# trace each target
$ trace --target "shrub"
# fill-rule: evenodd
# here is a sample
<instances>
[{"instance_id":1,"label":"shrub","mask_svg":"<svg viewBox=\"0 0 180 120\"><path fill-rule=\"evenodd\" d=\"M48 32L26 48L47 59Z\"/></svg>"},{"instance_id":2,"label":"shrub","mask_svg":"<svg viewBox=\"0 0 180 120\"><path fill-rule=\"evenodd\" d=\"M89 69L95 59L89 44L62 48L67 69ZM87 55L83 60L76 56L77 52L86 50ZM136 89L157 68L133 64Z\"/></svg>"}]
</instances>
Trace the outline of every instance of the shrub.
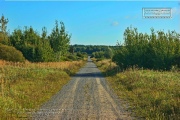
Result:
<instances>
[{"instance_id":1,"label":"shrub","mask_svg":"<svg viewBox=\"0 0 180 120\"><path fill-rule=\"evenodd\" d=\"M76 55L78 60L83 60L81 59L87 58L87 53L83 52L77 52Z\"/></svg>"},{"instance_id":2,"label":"shrub","mask_svg":"<svg viewBox=\"0 0 180 120\"><path fill-rule=\"evenodd\" d=\"M180 41L178 37L180 35L174 31L169 31L166 33L163 31L159 31L155 32L153 28L151 30L151 34L143 33L139 33L136 28L129 28L129 27L125 30L124 35L124 42L123 44L119 44L117 45L121 45L116 51L113 57L113 61L123 69L126 69L130 67L137 66L141 68L159 70L170 70L172 66L173 65L177 65L179 68L180 64L179 62L180 60Z\"/></svg>"},{"instance_id":3,"label":"shrub","mask_svg":"<svg viewBox=\"0 0 180 120\"><path fill-rule=\"evenodd\" d=\"M70 61L74 61L78 59L77 58L75 55L71 54L67 56L66 60Z\"/></svg>"},{"instance_id":4,"label":"shrub","mask_svg":"<svg viewBox=\"0 0 180 120\"><path fill-rule=\"evenodd\" d=\"M8 46L1 44L0 45L0 59L7 60L7 61L20 62L24 62L25 60L25 59L22 53L13 47L12 46Z\"/></svg>"},{"instance_id":5,"label":"shrub","mask_svg":"<svg viewBox=\"0 0 180 120\"><path fill-rule=\"evenodd\" d=\"M0 32L0 43L7 45L9 44L9 41L8 36L1 31Z\"/></svg>"}]
</instances>

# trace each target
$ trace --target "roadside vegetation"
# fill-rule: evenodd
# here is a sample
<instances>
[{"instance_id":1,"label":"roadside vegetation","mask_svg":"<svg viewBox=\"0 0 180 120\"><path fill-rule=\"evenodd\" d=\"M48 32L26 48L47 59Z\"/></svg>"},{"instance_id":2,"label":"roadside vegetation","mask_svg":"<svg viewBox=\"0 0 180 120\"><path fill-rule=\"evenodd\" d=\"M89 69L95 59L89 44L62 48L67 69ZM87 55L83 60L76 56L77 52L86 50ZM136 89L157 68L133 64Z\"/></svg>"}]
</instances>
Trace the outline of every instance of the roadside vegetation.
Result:
<instances>
[{"instance_id":1,"label":"roadside vegetation","mask_svg":"<svg viewBox=\"0 0 180 120\"><path fill-rule=\"evenodd\" d=\"M140 117L151 120L163 120L167 119L168 120L170 119L175 120L180 119L180 90L179 92L180 84L180 72L174 70L170 71L164 71L144 70L136 68L130 68L123 72L119 72L119 67L114 63L109 60L96 61L96 59L93 59L98 67L103 73L111 87L119 97L125 101L129 104L129 109L133 112L139 117Z\"/></svg>"},{"instance_id":2,"label":"roadside vegetation","mask_svg":"<svg viewBox=\"0 0 180 120\"><path fill-rule=\"evenodd\" d=\"M175 31L168 31L167 33L163 31L159 30L160 31L155 31L152 27L151 30L151 34L144 33L138 32L137 28L128 27L125 31L124 34L124 43L122 44L117 44L119 45L119 49L115 52L112 60L123 70L127 70L126 69L134 66L138 66L140 68L158 70L169 70L173 67L175 67L180 68L180 34Z\"/></svg>"},{"instance_id":3,"label":"roadside vegetation","mask_svg":"<svg viewBox=\"0 0 180 120\"><path fill-rule=\"evenodd\" d=\"M11 46L4 45L0 43L0 59L3 59L8 61L19 62L25 62L25 59L22 53L13 47Z\"/></svg>"},{"instance_id":4,"label":"roadside vegetation","mask_svg":"<svg viewBox=\"0 0 180 120\"><path fill-rule=\"evenodd\" d=\"M8 33L6 28L9 21L9 20L2 15L0 19L0 59L10 61L20 62L24 62L26 60L25 59L31 62L55 62L66 61L81 60L85 58L83 57L87 57L87 53L84 53L79 51L74 52L74 51L70 46L71 34L68 33L63 22L55 21L55 25L50 34L48 34L46 26L42 28L41 34L37 31L31 26L30 27L26 26L22 29L18 28L13 31L12 33Z\"/></svg>"},{"instance_id":5,"label":"roadside vegetation","mask_svg":"<svg viewBox=\"0 0 180 120\"><path fill-rule=\"evenodd\" d=\"M9 20L2 15L0 19L0 109L0 119L5 120L22 119L26 119L29 114L36 111L42 104L48 100L62 88L70 80L70 76L74 75L87 61L87 54L80 52L74 52L74 50L70 49L70 41L71 35L66 31L64 23L62 22L55 21L55 26L52 31L48 36L47 31L45 27L42 28L42 33L35 31L32 26L28 27L24 27L24 29L15 29L12 33L8 33L6 28Z\"/></svg>"},{"instance_id":6,"label":"roadside vegetation","mask_svg":"<svg viewBox=\"0 0 180 120\"><path fill-rule=\"evenodd\" d=\"M113 89L121 99L123 99L129 103L129 108L139 117L144 118L148 120L168 120L170 119L175 120L180 119L180 62L180 34L174 31L169 31L166 33L163 31L158 31L156 33L152 27L150 35L141 33L138 32L137 28L128 27L124 33L124 44L117 43L119 47L114 50L112 59L99 58L95 56L93 59L94 61L106 77L109 83Z\"/></svg>"},{"instance_id":7,"label":"roadside vegetation","mask_svg":"<svg viewBox=\"0 0 180 120\"><path fill-rule=\"evenodd\" d=\"M27 113L33 112L38 109L41 105L49 99L60 90L66 84L67 84L70 79L70 76L75 74L86 62L87 61L80 60L82 61L63 62L33 63L27 62L23 63L11 62L2 61L1 59L0 64L0 96L1 94L0 101L0 113L1 119L21 119L26 118L28 114Z\"/></svg>"},{"instance_id":8,"label":"roadside vegetation","mask_svg":"<svg viewBox=\"0 0 180 120\"><path fill-rule=\"evenodd\" d=\"M40 105L46 101L61 89L68 81L71 75L74 75L85 63L87 56L91 54L91 57L107 78L108 81L113 89L122 99L127 100L130 105L130 109L135 112L138 116L148 119L180 119L180 78L180 34L175 31L169 31L166 33L163 31L155 31L152 27L150 34L138 32L137 28L128 27L124 33L124 43L118 43L117 46L99 46L70 45L71 34L66 31L64 23L62 22L55 21L55 25L51 32L48 34L46 27L43 27L41 34L31 27L24 27L24 29L15 29L12 33L8 33L6 28L9 21L2 15L0 19L0 96L0 116L4 119L16 119L21 117L27 117L27 113L36 110Z\"/></svg>"}]
</instances>

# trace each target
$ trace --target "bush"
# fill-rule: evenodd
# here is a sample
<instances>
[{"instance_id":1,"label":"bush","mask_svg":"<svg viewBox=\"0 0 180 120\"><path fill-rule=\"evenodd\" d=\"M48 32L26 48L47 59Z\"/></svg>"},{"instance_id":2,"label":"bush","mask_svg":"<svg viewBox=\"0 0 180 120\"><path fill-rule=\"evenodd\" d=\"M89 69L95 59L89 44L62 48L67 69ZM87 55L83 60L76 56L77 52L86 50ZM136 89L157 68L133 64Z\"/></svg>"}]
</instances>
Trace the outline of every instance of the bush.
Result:
<instances>
[{"instance_id":1,"label":"bush","mask_svg":"<svg viewBox=\"0 0 180 120\"><path fill-rule=\"evenodd\" d=\"M75 55L71 54L67 56L67 60L69 61L73 61L77 60L77 57Z\"/></svg>"},{"instance_id":2,"label":"bush","mask_svg":"<svg viewBox=\"0 0 180 120\"><path fill-rule=\"evenodd\" d=\"M159 70L170 70L172 66L177 65L179 68L180 64L180 41L178 37L180 34L175 32L176 31L169 31L166 33L163 31L159 31L155 32L153 28L151 30L151 34L147 34L139 33L136 28L127 28L124 33L124 42L115 53L112 60L123 69L129 68L130 67L137 66L141 68Z\"/></svg>"},{"instance_id":3,"label":"bush","mask_svg":"<svg viewBox=\"0 0 180 120\"><path fill-rule=\"evenodd\" d=\"M9 40L7 35L0 31L0 43L7 45L9 44Z\"/></svg>"},{"instance_id":4,"label":"bush","mask_svg":"<svg viewBox=\"0 0 180 120\"><path fill-rule=\"evenodd\" d=\"M87 58L88 54L87 56L87 53L83 52L78 52L76 53L77 59L81 60L85 58Z\"/></svg>"},{"instance_id":5,"label":"bush","mask_svg":"<svg viewBox=\"0 0 180 120\"><path fill-rule=\"evenodd\" d=\"M20 62L24 62L25 60L25 59L22 53L13 47L12 46L8 46L1 44L0 45L0 59L7 60L7 61Z\"/></svg>"}]
</instances>

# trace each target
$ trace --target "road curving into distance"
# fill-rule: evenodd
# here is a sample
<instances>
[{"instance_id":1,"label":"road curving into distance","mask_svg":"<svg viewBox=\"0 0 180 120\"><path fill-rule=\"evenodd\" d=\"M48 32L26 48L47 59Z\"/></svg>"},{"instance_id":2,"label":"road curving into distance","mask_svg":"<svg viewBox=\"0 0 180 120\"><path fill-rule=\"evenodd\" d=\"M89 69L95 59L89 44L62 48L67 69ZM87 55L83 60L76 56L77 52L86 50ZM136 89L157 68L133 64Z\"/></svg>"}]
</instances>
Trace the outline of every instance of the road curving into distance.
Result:
<instances>
[{"instance_id":1,"label":"road curving into distance","mask_svg":"<svg viewBox=\"0 0 180 120\"><path fill-rule=\"evenodd\" d=\"M86 65L69 81L67 85L66 85L55 95L39 109L36 113L31 116L33 120L75 120L79 119L86 120L119 120L130 120L134 119L134 118L130 116L130 112L129 112L122 107L122 103L118 98L110 89L107 84L105 79L102 75L100 71L88 56L88 60Z\"/></svg>"}]
</instances>

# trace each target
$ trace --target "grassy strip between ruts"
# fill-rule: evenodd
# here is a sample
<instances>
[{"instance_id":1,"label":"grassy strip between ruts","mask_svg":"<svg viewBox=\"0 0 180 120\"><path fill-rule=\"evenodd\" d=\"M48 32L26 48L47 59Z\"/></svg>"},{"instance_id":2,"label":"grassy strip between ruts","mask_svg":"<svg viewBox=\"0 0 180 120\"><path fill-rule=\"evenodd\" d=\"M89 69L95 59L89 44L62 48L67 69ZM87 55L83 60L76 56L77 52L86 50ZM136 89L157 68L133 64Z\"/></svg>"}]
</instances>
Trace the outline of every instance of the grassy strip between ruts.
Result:
<instances>
[{"instance_id":1,"label":"grassy strip between ruts","mask_svg":"<svg viewBox=\"0 0 180 120\"><path fill-rule=\"evenodd\" d=\"M67 84L70 79L70 75L72 75L76 73L85 63L85 61L62 62L46 63L15 63L3 61L0 61L0 96L0 115L2 120L8 120L25 119L29 113L36 111L42 104L52 97L52 95L56 94L65 84Z\"/></svg>"},{"instance_id":2,"label":"grassy strip between ruts","mask_svg":"<svg viewBox=\"0 0 180 120\"><path fill-rule=\"evenodd\" d=\"M158 71L137 69L137 68L127 70L123 72L118 72L117 66L109 60L96 61L94 58L95 63L98 67L103 73L105 75L108 82L112 88L121 99L125 100L130 104L129 109L130 109L139 117L146 118L144 119L151 120L175 120L180 119L180 73L178 72L166 71L162 72Z\"/></svg>"}]
</instances>

